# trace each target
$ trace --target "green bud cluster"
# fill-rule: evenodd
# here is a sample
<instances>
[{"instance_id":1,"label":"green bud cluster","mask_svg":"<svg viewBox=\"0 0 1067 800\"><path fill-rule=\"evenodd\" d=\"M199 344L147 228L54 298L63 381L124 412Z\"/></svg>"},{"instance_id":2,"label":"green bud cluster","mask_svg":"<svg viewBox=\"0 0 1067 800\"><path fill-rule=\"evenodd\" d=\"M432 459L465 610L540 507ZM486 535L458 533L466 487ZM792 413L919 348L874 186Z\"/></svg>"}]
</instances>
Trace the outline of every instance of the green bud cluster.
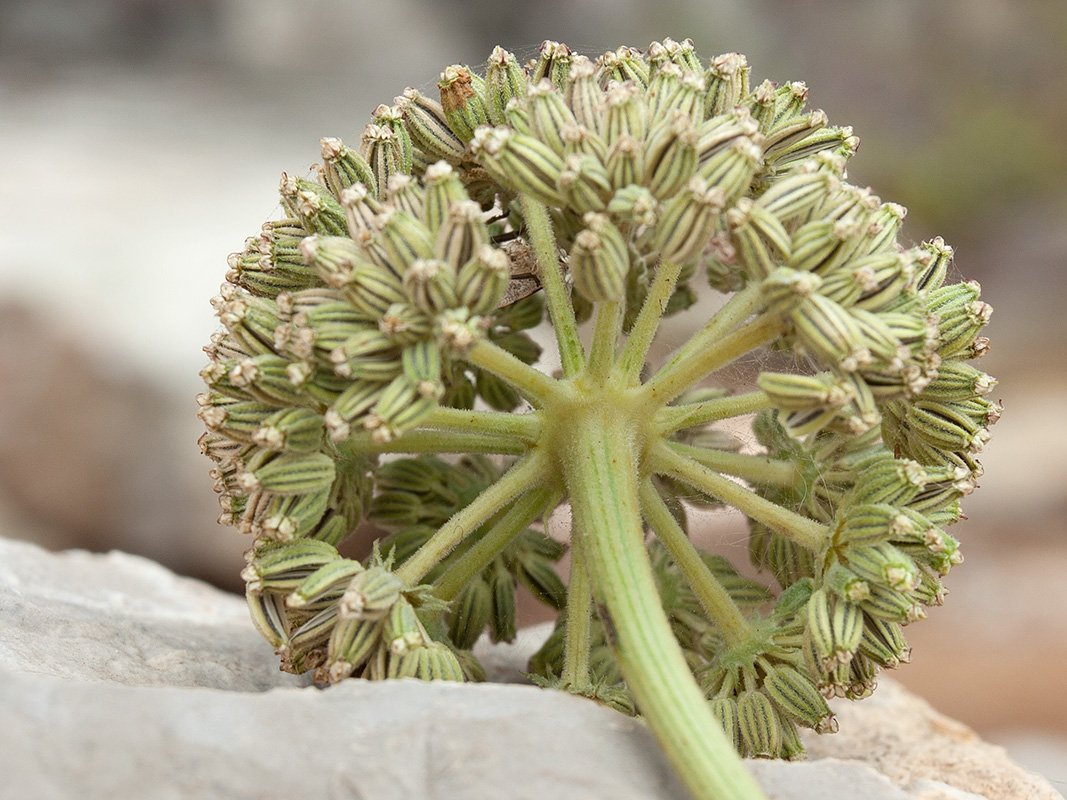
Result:
<instances>
[{"instance_id":1,"label":"green bud cluster","mask_svg":"<svg viewBox=\"0 0 1067 800\"><path fill-rule=\"evenodd\" d=\"M989 396L997 381L968 363L989 349L982 332L991 314L976 283L945 283L954 251L939 238L911 247L897 241L906 210L848 182L845 166L860 144L850 128L831 126L802 83L752 83L746 58L733 52L702 62L690 41L664 40L641 51L626 46L592 60L550 40L527 65L498 46L482 70L455 64L442 71L434 98L410 87L374 111L357 146L323 138L318 174L281 176L281 213L234 255L214 306L223 329L210 340L199 405L223 521L254 537L244 574L252 619L288 668L332 683L348 677L470 679L483 673L469 650L484 631L496 642L514 637L517 586L561 612L556 630L530 664L538 680L662 722L654 691L626 674L652 655L622 651L635 634L604 577L615 565L601 542L638 542L641 526L655 534L637 558L620 557L634 576L646 570L688 679L737 751L753 756L796 757L803 753L796 728L837 729L825 698L869 695L879 671L909 660L902 629L944 601L943 576L963 558L948 532L982 472L978 457L1001 410ZM683 532L691 506L734 506L750 519L749 558L776 581L779 592L741 576L727 560L694 550ZM702 283L727 297L658 370L645 363L661 318L690 308ZM572 554L580 590L568 590L554 569L565 547L531 526L566 497L579 519ZM786 354L735 395L716 372L762 347ZM632 462L633 476L610 482L579 454L591 425L603 435L586 460L624 441L608 463ZM388 531L363 562L342 557L336 548L364 520ZM561 377L534 369L542 348L526 333L547 317L559 347ZM756 454L719 422L751 415ZM615 506L641 510L635 521L600 512ZM588 350L576 326L594 316Z\"/></svg>"}]
</instances>

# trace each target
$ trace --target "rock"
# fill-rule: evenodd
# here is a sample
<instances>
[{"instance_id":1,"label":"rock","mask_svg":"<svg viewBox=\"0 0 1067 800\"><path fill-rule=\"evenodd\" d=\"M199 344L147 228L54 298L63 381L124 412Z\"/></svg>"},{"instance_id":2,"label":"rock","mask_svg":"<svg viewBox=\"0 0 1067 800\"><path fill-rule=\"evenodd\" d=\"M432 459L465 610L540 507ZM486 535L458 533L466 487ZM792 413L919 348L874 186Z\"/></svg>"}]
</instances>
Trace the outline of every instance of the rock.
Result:
<instances>
[{"instance_id":1,"label":"rock","mask_svg":"<svg viewBox=\"0 0 1067 800\"><path fill-rule=\"evenodd\" d=\"M324 691L277 671L277 660L250 626L243 600L171 573L150 561L122 554L47 553L34 546L0 539L0 753L4 754L4 787L14 796L49 798L249 798L299 796L352 799L551 797L683 800L687 796L648 731L640 723L582 698L519 685L349 681ZM1053 799L1051 787L1012 764L999 751L889 681L873 700L839 709L841 735L807 741L814 758L808 762L747 762L771 800L853 797L877 800ZM545 625L492 654L494 675L514 679L548 630Z\"/></svg>"},{"instance_id":2,"label":"rock","mask_svg":"<svg viewBox=\"0 0 1067 800\"><path fill-rule=\"evenodd\" d=\"M828 757L859 760L871 765L897 785L906 786L925 779L939 782L993 800L1059 800L1059 796L1047 781L1012 762L1003 748L985 742L970 728L936 711L924 700L911 694L896 682L882 676L878 689L870 698L858 703L843 701L832 704L842 732L835 736L801 735L811 759Z\"/></svg>"},{"instance_id":3,"label":"rock","mask_svg":"<svg viewBox=\"0 0 1067 800\"><path fill-rule=\"evenodd\" d=\"M150 560L118 552L101 555L72 550L55 555L31 544L0 538L0 667L80 681L102 681L133 686L181 686L257 692L274 687L308 685L305 679L279 672L277 658L252 627L244 601L193 579L180 577Z\"/></svg>"}]
</instances>

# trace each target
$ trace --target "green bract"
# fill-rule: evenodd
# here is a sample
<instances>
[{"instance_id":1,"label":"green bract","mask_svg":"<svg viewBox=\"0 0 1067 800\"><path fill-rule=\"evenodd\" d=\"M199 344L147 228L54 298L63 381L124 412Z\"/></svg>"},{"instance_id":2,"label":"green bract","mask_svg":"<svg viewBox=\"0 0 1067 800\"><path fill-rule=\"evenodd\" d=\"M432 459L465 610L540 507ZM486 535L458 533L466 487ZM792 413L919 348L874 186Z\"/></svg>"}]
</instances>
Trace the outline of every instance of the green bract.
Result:
<instances>
[{"instance_id":1,"label":"green bract","mask_svg":"<svg viewBox=\"0 0 1067 800\"><path fill-rule=\"evenodd\" d=\"M909 659L901 629L943 601L942 576L962 558L947 532L981 472L977 459L1000 408L986 398L996 381L966 363L989 347L979 334L991 314L974 283L944 285L952 250L939 239L909 248L896 241L905 210L847 182L844 169L859 140L807 106L802 83L751 85L745 58L731 53L701 64L690 42L663 41L642 53L626 47L592 61L550 41L526 68L497 47L484 72L451 65L441 76L439 102L411 89L375 111L358 148L324 138L318 181L282 175L283 219L268 222L231 261L226 283L214 303L224 329L211 340L200 414L225 522L254 537L245 575L253 621L282 657L282 667L330 683L350 677L479 680L484 674L469 649L486 628L495 641L514 637L517 584L560 612L557 629L530 665L540 681L643 715L695 797L756 797L760 791L730 753L793 758L803 753L796 726L836 730L825 696L865 697L879 670ZM686 507L731 505L750 519L750 557L776 588L743 579L726 559L698 552L686 534ZM695 333L660 365L646 361L662 317L693 307L699 293L716 295L718 311L692 320ZM740 391L728 391L718 372L761 347L790 353ZM530 526L562 502L572 507L570 585L553 570L565 547ZM363 564L340 556L335 548L366 518L390 530ZM542 349L524 332L542 322L546 308L561 360L560 376L536 369ZM746 450L720 423L749 419L755 448ZM582 346L577 323L592 316L589 346Z\"/></svg>"}]
</instances>

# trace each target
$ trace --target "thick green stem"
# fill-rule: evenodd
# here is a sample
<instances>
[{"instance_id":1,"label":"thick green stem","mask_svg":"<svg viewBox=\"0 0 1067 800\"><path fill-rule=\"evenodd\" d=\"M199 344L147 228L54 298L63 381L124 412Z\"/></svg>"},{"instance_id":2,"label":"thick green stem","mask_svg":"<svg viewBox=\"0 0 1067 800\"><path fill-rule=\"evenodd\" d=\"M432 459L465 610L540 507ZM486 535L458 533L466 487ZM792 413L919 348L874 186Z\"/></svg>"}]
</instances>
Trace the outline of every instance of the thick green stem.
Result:
<instances>
[{"instance_id":1,"label":"thick green stem","mask_svg":"<svg viewBox=\"0 0 1067 800\"><path fill-rule=\"evenodd\" d=\"M674 291L683 264L661 263L657 269L653 281L618 362L618 368L628 383L636 383L663 314Z\"/></svg>"},{"instance_id":2,"label":"thick green stem","mask_svg":"<svg viewBox=\"0 0 1067 800\"><path fill-rule=\"evenodd\" d=\"M577 531L588 559L590 576L621 670L638 706L684 784L695 798L706 800L750 800L764 795L733 749L696 684L660 603L643 537L637 487L638 467L633 431L619 422L611 407L597 405L573 420L568 456L564 461L564 473L575 517Z\"/></svg>"},{"instance_id":3,"label":"thick green stem","mask_svg":"<svg viewBox=\"0 0 1067 800\"><path fill-rule=\"evenodd\" d=\"M769 396L761 390L729 396L701 402L661 408L656 415L659 433L665 436L681 429L698 426L733 417L756 412L773 407L773 403Z\"/></svg>"},{"instance_id":4,"label":"thick green stem","mask_svg":"<svg viewBox=\"0 0 1067 800\"><path fill-rule=\"evenodd\" d=\"M772 459L766 456L743 454L719 450L714 450L672 442L668 445L676 452L693 460L714 471L738 477L751 483L784 487L793 487L801 480L801 476L795 464L789 461Z\"/></svg>"},{"instance_id":5,"label":"thick green stem","mask_svg":"<svg viewBox=\"0 0 1067 800\"><path fill-rule=\"evenodd\" d=\"M754 635L754 629L728 593L714 576L663 501L649 478L642 482L640 496L643 515L655 534L665 545L691 587L708 616L722 635L727 646L734 646L750 640Z\"/></svg>"},{"instance_id":6,"label":"thick green stem","mask_svg":"<svg viewBox=\"0 0 1067 800\"><path fill-rule=\"evenodd\" d=\"M567 288L560 268L558 249L551 221L546 206L530 196L522 195L521 200L522 211L530 241L537 260L540 279L543 285L553 328L556 334L564 377L573 377L581 370L584 362L584 353L578 333L577 324Z\"/></svg>"},{"instance_id":7,"label":"thick green stem","mask_svg":"<svg viewBox=\"0 0 1067 800\"><path fill-rule=\"evenodd\" d=\"M433 594L445 601L451 600L507 546L517 534L523 530L542 513L552 493L551 489L542 486L531 491L516 501L508 511L465 553L453 562L448 564L446 572L433 585Z\"/></svg>"},{"instance_id":8,"label":"thick green stem","mask_svg":"<svg viewBox=\"0 0 1067 800\"><path fill-rule=\"evenodd\" d=\"M581 538L574 533L572 524L570 577L568 581L564 649L564 662L561 677L563 685L569 687L585 687L591 683L590 662L592 615L592 592L588 574L587 562Z\"/></svg>"},{"instance_id":9,"label":"thick green stem","mask_svg":"<svg viewBox=\"0 0 1067 800\"><path fill-rule=\"evenodd\" d=\"M479 339L464 356L469 363L491 372L501 378L526 397L537 404L542 405L546 397L552 397L556 381L539 370L525 363L507 351L486 339Z\"/></svg>"},{"instance_id":10,"label":"thick green stem","mask_svg":"<svg viewBox=\"0 0 1067 800\"><path fill-rule=\"evenodd\" d=\"M493 514L513 501L522 494L543 484L547 476L546 459L541 451L535 450L512 466L504 475L480 494L470 504L456 512L412 557L397 569L395 574L408 586L413 586L457 545Z\"/></svg>"},{"instance_id":11,"label":"thick green stem","mask_svg":"<svg viewBox=\"0 0 1067 800\"><path fill-rule=\"evenodd\" d=\"M806 549L816 552L825 544L828 533L826 526L802 515L784 508L762 497L714 471L679 453L663 442L658 442L648 455L648 466L652 472L670 475L708 494L737 509L747 516L768 526Z\"/></svg>"},{"instance_id":12,"label":"thick green stem","mask_svg":"<svg viewBox=\"0 0 1067 800\"><path fill-rule=\"evenodd\" d=\"M778 335L781 324L779 320L768 316L760 316L727 335L713 338L698 334L677 350L671 359L640 390L648 404L655 407L664 405L717 369L733 361Z\"/></svg>"}]
</instances>

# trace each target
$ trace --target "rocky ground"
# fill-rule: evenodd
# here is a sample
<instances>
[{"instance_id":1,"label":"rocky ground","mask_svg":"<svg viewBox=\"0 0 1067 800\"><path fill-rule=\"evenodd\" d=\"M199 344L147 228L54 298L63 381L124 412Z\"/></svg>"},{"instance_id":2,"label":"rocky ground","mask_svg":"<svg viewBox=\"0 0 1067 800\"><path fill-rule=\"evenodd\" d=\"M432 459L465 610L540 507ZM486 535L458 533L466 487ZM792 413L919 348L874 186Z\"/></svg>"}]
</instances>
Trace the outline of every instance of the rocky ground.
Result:
<instances>
[{"instance_id":1,"label":"rocky ground","mask_svg":"<svg viewBox=\"0 0 1067 800\"><path fill-rule=\"evenodd\" d=\"M325 691L308 686L305 679L276 671L274 657L247 624L242 601L204 584L176 576L153 562L124 554L50 553L30 544L0 539L0 700L8 723L0 728L0 750L5 753L5 787L15 795L42 798L244 798L297 795L337 798L526 798L556 796L623 799L686 797L646 729L631 719L581 698L521 685L351 681ZM810 800L828 796L891 800L1053 800L1056 792L1041 778L1015 765L1001 748L983 742L970 728L941 714L889 680L871 700L837 707L842 732L834 736L806 738L810 756L807 762L749 761L748 765L771 799ZM547 629L528 629L516 645L485 656L495 676L514 679Z\"/></svg>"}]
</instances>

